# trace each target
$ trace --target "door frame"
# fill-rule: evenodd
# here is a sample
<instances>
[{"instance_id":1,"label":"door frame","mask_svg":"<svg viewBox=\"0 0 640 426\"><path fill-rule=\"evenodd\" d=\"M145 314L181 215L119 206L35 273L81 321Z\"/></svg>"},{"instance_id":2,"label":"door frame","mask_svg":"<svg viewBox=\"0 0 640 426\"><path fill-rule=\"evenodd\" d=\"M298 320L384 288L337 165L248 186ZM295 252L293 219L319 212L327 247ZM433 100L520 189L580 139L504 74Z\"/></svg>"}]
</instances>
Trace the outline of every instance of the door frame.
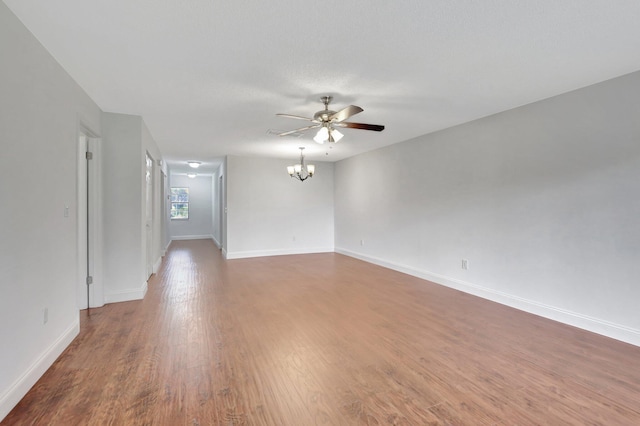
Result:
<instances>
[{"instance_id":1,"label":"door frame","mask_svg":"<svg viewBox=\"0 0 640 426\"><path fill-rule=\"evenodd\" d=\"M145 282L149 279L154 272L155 256L154 244L156 237L154 227L155 227L156 215L155 211L156 199L155 191L156 187L156 165L155 160L149 152L145 150L145 239ZM149 172L149 166L151 170Z\"/></svg>"}]
</instances>

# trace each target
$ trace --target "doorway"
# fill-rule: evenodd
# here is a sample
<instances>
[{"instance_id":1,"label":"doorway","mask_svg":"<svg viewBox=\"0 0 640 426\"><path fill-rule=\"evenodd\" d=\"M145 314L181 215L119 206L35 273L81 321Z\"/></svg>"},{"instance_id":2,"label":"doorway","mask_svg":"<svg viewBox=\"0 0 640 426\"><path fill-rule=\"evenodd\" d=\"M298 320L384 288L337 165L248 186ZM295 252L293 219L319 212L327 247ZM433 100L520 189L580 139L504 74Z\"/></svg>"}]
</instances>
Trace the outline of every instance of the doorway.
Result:
<instances>
[{"instance_id":1,"label":"doorway","mask_svg":"<svg viewBox=\"0 0 640 426\"><path fill-rule=\"evenodd\" d=\"M222 173L219 177L218 192L219 226L220 249L223 250L225 249L224 232L224 193L223 195L224 187L223 177Z\"/></svg>"}]
</instances>

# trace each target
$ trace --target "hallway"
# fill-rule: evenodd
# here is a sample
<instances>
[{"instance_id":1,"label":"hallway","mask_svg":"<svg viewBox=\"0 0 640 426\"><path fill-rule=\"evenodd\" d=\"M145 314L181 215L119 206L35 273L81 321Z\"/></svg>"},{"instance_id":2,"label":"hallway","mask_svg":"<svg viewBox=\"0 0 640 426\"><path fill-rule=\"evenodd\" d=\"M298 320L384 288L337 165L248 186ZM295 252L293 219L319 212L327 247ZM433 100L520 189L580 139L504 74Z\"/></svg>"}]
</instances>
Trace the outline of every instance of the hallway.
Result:
<instances>
[{"instance_id":1,"label":"hallway","mask_svg":"<svg viewBox=\"0 0 640 426\"><path fill-rule=\"evenodd\" d=\"M81 334L1 424L179 425L450 424L490 425L525 424L640 424L640 348L557 323L339 254L319 254L224 260L211 240L174 241L157 275L153 276L143 301L125 302L81 312Z\"/></svg>"}]
</instances>

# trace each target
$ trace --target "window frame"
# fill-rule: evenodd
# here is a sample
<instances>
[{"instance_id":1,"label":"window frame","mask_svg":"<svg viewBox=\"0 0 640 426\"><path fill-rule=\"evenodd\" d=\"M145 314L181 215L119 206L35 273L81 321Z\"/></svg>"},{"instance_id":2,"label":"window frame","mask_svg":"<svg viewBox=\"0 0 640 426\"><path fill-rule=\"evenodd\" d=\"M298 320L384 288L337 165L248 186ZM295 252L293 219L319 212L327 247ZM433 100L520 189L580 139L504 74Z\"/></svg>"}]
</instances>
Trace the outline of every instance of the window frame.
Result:
<instances>
[{"instance_id":1,"label":"window frame","mask_svg":"<svg viewBox=\"0 0 640 426\"><path fill-rule=\"evenodd\" d=\"M179 186L174 187L170 187L170 193L169 197L170 205L170 220L189 220L190 216L190 198L189 187ZM183 208L174 210L174 205L186 205L186 217L180 216L174 217L174 211L178 212L184 210ZM186 195L186 201L182 200L182 201L175 199L180 194L174 193L174 190L180 190L185 191Z\"/></svg>"}]
</instances>

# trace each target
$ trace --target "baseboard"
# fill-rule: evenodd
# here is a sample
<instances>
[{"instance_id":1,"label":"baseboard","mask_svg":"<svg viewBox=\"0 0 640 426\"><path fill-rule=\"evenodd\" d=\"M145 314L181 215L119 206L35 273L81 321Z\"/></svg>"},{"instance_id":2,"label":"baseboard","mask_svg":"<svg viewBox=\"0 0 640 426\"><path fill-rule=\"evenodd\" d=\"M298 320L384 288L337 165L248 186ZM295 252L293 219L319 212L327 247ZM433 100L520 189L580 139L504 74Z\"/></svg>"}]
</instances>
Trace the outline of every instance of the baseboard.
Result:
<instances>
[{"instance_id":1,"label":"baseboard","mask_svg":"<svg viewBox=\"0 0 640 426\"><path fill-rule=\"evenodd\" d=\"M156 261L153 266L153 272L154 274L157 273L160 268L162 264L162 257L161 255Z\"/></svg>"},{"instance_id":2,"label":"baseboard","mask_svg":"<svg viewBox=\"0 0 640 426\"><path fill-rule=\"evenodd\" d=\"M220 249L222 248L222 246L220 242L214 237L216 236L211 236L211 238L216 246Z\"/></svg>"},{"instance_id":3,"label":"baseboard","mask_svg":"<svg viewBox=\"0 0 640 426\"><path fill-rule=\"evenodd\" d=\"M42 354L9 388L9 389L0 396L0 422L13 409L32 387L70 344L79 333L80 329L79 315L74 322L70 325L50 347L45 350Z\"/></svg>"},{"instance_id":4,"label":"baseboard","mask_svg":"<svg viewBox=\"0 0 640 426\"><path fill-rule=\"evenodd\" d=\"M223 258L226 259L228 259L227 255L227 251L226 248L223 247L221 250Z\"/></svg>"},{"instance_id":5,"label":"baseboard","mask_svg":"<svg viewBox=\"0 0 640 426\"><path fill-rule=\"evenodd\" d=\"M175 236L171 236L172 240L192 240L209 239L213 239L213 236L209 234L210 235L195 235Z\"/></svg>"},{"instance_id":6,"label":"baseboard","mask_svg":"<svg viewBox=\"0 0 640 426\"><path fill-rule=\"evenodd\" d=\"M420 278L448 287L530 313L592 332L640 347L640 330L563 309L533 301L523 298L431 272L422 270L354 252L336 247L335 252Z\"/></svg>"},{"instance_id":7,"label":"baseboard","mask_svg":"<svg viewBox=\"0 0 640 426\"><path fill-rule=\"evenodd\" d=\"M296 249L261 250L252 251L232 252L230 253L225 251L223 254L226 259L234 259L258 257L273 256L285 255L306 254L321 253L334 252L334 247L329 248L318 248Z\"/></svg>"},{"instance_id":8,"label":"baseboard","mask_svg":"<svg viewBox=\"0 0 640 426\"><path fill-rule=\"evenodd\" d=\"M107 294L105 294L105 303L116 303L135 300L139 300L143 299L147 291L148 285L145 281L139 289L129 289Z\"/></svg>"}]
</instances>

